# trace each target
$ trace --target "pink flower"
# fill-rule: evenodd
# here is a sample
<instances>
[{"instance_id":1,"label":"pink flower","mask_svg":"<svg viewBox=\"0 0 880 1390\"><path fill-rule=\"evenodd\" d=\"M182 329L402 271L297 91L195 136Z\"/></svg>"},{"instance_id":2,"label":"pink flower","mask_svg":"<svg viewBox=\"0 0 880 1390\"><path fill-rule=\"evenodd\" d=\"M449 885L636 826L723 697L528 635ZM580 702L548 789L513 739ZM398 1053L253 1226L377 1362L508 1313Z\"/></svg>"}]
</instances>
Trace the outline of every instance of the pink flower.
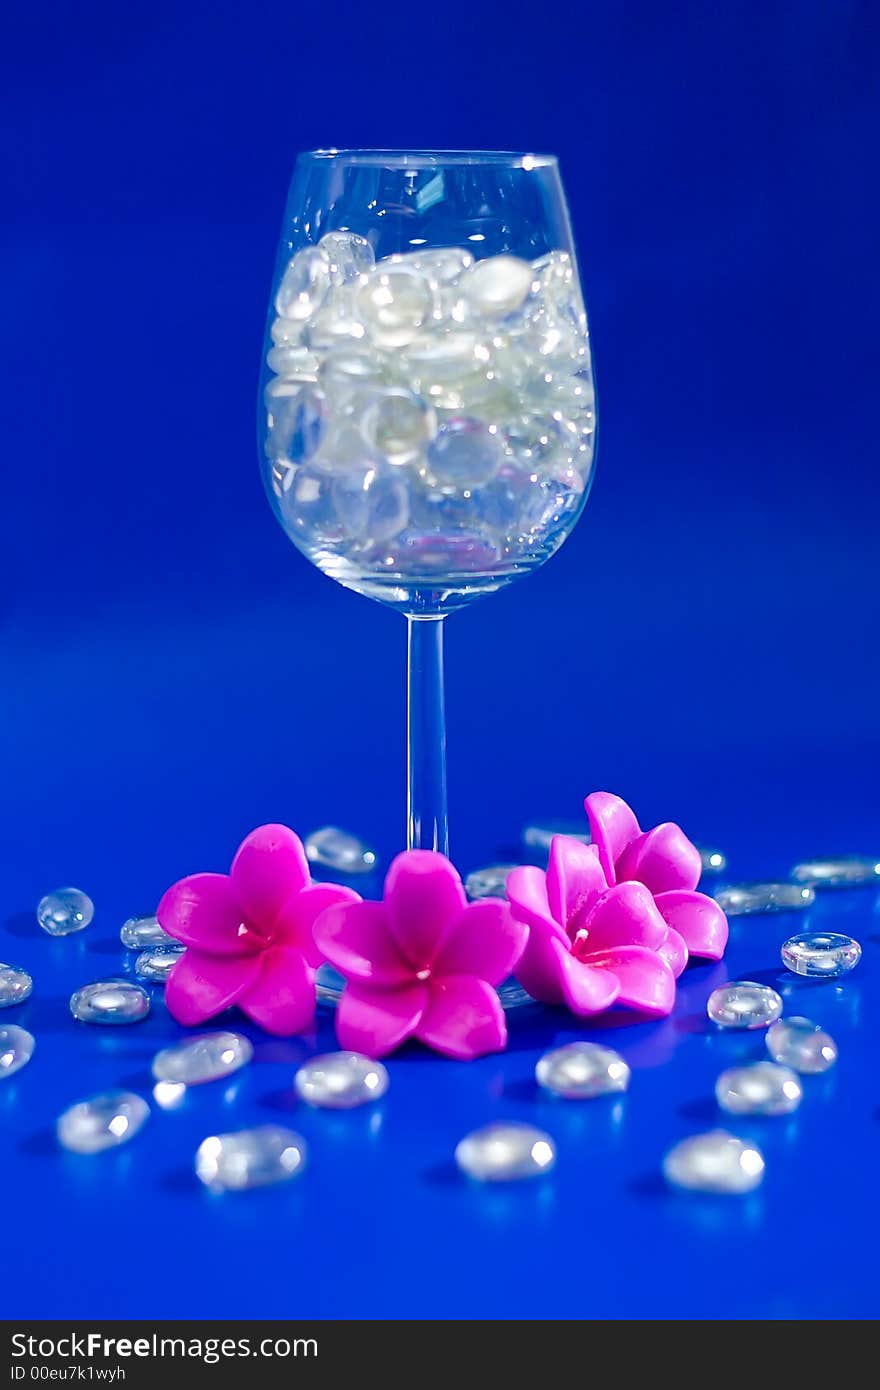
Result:
<instances>
[{"instance_id":1,"label":"pink flower","mask_svg":"<svg viewBox=\"0 0 880 1390\"><path fill-rule=\"evenodd\" d=\"M382 902L344 902L325 911L315 925L315 940L322 953L348 979L335 1015L339 1046L379 1058L412 1036L449 1057L468 1059L505 1048L507 1036L504 1014L495 988L510 974L524 947L527 931L503 901L488 899L468 904L457 871L445 857L432 851L412 850L398 855L388 870Z\"/></svg>"},{"instance_id":2,"label":"pink flower","mask_svg":"<svg viewBox=\"0 0 880 1390\"><path fill-rule=\"evenodd\" d=\"M156 913L163 928L188 948L169 974L165 997L171 1015L182 1025L197 1025L235 1004L256 1023L271 1033L285 1036L304 1031L312 1021L316 1005L315 972L322 959L313 941L313 926L318 915L334 904L360 902L357 893L333 884L312 885L302 842L284 825L267 824L251 832L237 850L229 875L210 873L195 874L178 881L164 894Z\"/></svg>"}]
</instances>

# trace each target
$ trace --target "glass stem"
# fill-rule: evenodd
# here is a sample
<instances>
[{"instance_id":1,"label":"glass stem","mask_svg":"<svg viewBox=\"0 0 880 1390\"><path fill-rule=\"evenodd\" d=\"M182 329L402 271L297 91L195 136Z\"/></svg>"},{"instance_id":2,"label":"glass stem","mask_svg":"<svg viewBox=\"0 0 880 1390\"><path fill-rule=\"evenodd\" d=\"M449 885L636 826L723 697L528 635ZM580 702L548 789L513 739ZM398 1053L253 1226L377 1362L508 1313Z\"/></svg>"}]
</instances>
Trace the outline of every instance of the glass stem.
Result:
<instances>
[{"instance_id":1,"label":"glass stem","mask_svg":"<svg viewBox=\"0 0 880 1390\"><path fill-rule=\"evenodd\" d=\"M446 770L446 739L443 664L443 616L422 617L408 616L407 687L407 752L408 804L407 847L434 850L448 855L448 824Z\"/></svg>"}]
</instances>

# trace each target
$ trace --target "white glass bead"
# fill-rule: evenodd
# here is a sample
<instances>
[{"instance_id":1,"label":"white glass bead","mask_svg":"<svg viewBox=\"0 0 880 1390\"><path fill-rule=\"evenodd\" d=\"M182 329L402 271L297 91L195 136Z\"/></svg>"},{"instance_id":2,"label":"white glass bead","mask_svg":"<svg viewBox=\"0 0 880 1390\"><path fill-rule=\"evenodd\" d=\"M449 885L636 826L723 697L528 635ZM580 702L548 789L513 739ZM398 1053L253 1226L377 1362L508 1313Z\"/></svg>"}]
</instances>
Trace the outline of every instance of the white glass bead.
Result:
<instances>
[{"instance_id":1,"label":"white glass bead","mask_svg":"<svg viewBox=\"0 0 880 1390\"><path fill-rule=\"evenodd\" d=\"M455 282L464 270L474 263L474 256L464 249L455 247L442 247L416 251L403 256L393 256L388 259L389 263L403 262L424 273L437 285L446 286Z\"/></svg>"},{"instance_id":2,"label":"white glass bead","mask_svg":"<svg viewBox=\"0 0 880 1390\"><path fill-rule=\"evenodd\" d=\"M408 519L409 491L405 481L380 465L366 468L360 473L345 473L334 480L331 495L336 514L347 535L372 543L381 543L395 536L405 528Z\"/></svg>"},{"instance_id":3,"label":"white glass bead","mask_svg":"<svg viewBox=\"0 0 880 1390\"><path fill-rule=\"evenodd\" d=\"M804 976L829 979L837 978L851 971L860 961L862 952L860 944L849 936L843 934L815 931L798 934L785 941L781 948L781 958L786 967L794 973Z\"/></svg>"},{"instance_id":4,"label":"white glass bead","mask_svg":"<svg viewBox=\"0 0 880 1390\"><path fill-rule=\"evenodd\" d=\"M409 265L380 262L355 293L355 309L373 341L383 347L399 347L409 343L431 317L434 305L434 293L430 282L426 276Z\"/></svg>"},{"instance_id":5,"label":"white glass bead","mask_svg":"<svg viewBox=\"0 0 880 1390\"><path fill-rule=\"evenodd\" d=\"M724 872L727 867L727 857L723 852L717 849L703 847L699 849L703 874L714 874Z\"/></svg>"},{"instance_id":6,"label":"white glass bead","mask_svg":"<svg viewBox=\"0 0 880 1390\"><path fill-rule=\"evenodd\" d=\"M136 1136L149 1116L149 1107L141 1097L131 1092L117 1090L100 1094L73 1106L62 1114L57 1123L57 1136L62 1147L79 1154L94 1154L127 1142Z\"/></svg>"},{"instance_id":7,"label":"white glass bead","mask_svg":"<svg viewBox=\"0 0 880 1390\"><path fill-rule=\"evenodd\" d=\"M666 1154L663 1165L664 1175L670 1184L683 1189L727 1195L743 1194L754 1190L763 1180L765 1166L763 1156L755 1145L721 1129L687 1138L676 1145Z\"/></svg>"},{"instance_id":8,"label":"white glass bead","mask_svg":"<svg viewBox=\"0 0 880 1390\"><path fill-rule=\"evenodd\" d=\"M715 1092L718 1106L732 1114L753 1114L776 1116L792 1113L800 1104L803 1092L801 1084L794 1072L786 1066L768 1061L760 1061L753 1064L731 1068L722 1072L716 1081Z\"/></svg>"},{"instance_id":9,"label":"white glass bead","mask_svg":"<svg viewBox=\"0 0 880 1390\"><path fill-rule=\"evenodd\" d=\"M465 890L470 900L479 900L485 898L506 898L506 879L516 865L510 864L502 864L483 867L468 874L464 882Z\"/></svg>"},{"instance_id":10,"label":"white glass bead","mask_svg":"<svg viewBox=\"0 0 880 1390\"><path fill-rule=\"evenodd\" d=\"M205 1138L197 1152L195 1166L197 1176L211 1191L243 1191L284 1182L300 1175L306 1166L307 1146L302 1136L287 1128L275 1125L264 1126Z\"/></svg>"},{"instance_id":11,"label":"white glass bead","mask_svg":"<svg viewBox=\"0 0 880 1390\"><path fill-rule=\"evenodd\" d=\"M504 457L503 440L495 427L473 418L464 417L454 419L443 425L430 445L427 455L427 472L431 482L440 489L450 488L455 490L479 487L490 480L502 464Z\"/></svg>"},{"instance_id":12,"label":"white glass bead","mask_svg":"<svg viewBox=\"0 0 880 1390\"><path fill-rule=\"evenodd\" d=\"M94 913L94 906L91 899L80 890L72 887L65 887L45 895L40 901L37 908L37 920L46 933L53 936L62 936L84 929L91 923Z\"/></svg>"},{"instance_id":13,"label":"white glass bead","mask_svg":"<svg viewBox=\"0 0 880 1390\"><path fill-rule=\"evenodd\" d=\"M152 947L175 946L179 944L160 925L156 916L131 917L124 922L120 930L120 942L128 949L142 951Z\"/></svg>"},{"instance_id":14,"label":"white glass bead","mask_svg":"<svg viewBox=\"0 0 880 1390\"><path fill-rule=\"evenodd\" d=\"M376 853L357 837L334 826L327 826L308 834L304 842L305 851L310 864L346 875L359 875L371 872L377 863Z\"/></svg>"},{"instance_id":15,"label":"white glass bead","mask_svg":"<svg viewBox=\"0 0 880 1390\"><path fill-rule=\"evenodd\" d=\"M136 1023L146 1018L150 1011L150 997L141 986L122 980L107 980L89 984L79 989L71 996L70 1009L73 1017L82 1022L109 1025L120 1025Z\"/></svg>"},{"instance_id":16,"label":"white glass bead","mask_svg":"<svg viewBox=\"0 0 880 1390\"><path fill-rule=\"evenodd\" d=\"M375 259L372 248L366 239L350 231L335 231L324 235L317 245L327 258L329 265L331 281L334 285L346 284L356 281L360 275L368 273L374 267Z\"/></svg>"},{"instance_id":17,"label":"white glass bead","mask_svg":"<svg viewBox=\"0 0 880 1390\"><path fill-rule=\"evenodd\" d=\"M317 381L319 359L315 353L303 346L282 344L274 346L267 356L267 365L283 379L294 383L313 384Z\"/></svg>"},{"instance_id":18,"label":"white glass bead","mask_svg":"<svg viewBox=\"0 0 880 1390\"><path fill-rule=\"evenodd\" d=\"M535 277L534 269L526 262L515 257L503 255L482 260L471 267L460 277L457 288L469 312L489 318L502 318L522 307L530 293Z\"/></svg>"},{"instance_id":19,"label":"white glass bead","mask_svg":"<svg viewBox=\"0 0 880 1390\"><path fill-rule=\"evenodd\" d=\"M880 886L880 860L873 857L846 857L806 861L798 864L791 870L791 877L796 883L807 884L817 888L843 888L861 886Z\"/></svg>"},{"instance_id":20,"label":"white glass bead","mask_svg":"<svg viewBox=\"0 0 880 1390\"><path fill-rule=\"evenodd\" d=\"M298 1069L294 1078L294 1087L299 1097L313 1106L338 1109L350 1109L379 1099L388 1091L389 1075L383 1064L357 1052L340 1051L314 1057Z\"/></svg>"},{"instance_id":21,"label":"white glass bead","mask_svg":"<svg viewBox=\"0 0 880 1390\"><path fill-rule=\"evenodd\" d=\"M270 330L270 337L274 345L296 346L302 343L303 329L303 322L296 320L277 316L273 321Z\"/></svg>"},{"instance_id":22,"label":"white glass bead","mask_svg":"<svg viewBox=\"0 0 880 1390\"><path fill-rule=\"evenodd\" d=\"M22 1003L29 998L32 992L33 984L32 978L28 972L20 968L8 964L0 963L0 1008L10 1007Z\"/></svg>"},{"instance_id":23,"label":"white glass bead","mask_svg":"<svg viewBox=\"0 0 880 1390\"><path fill-rule=\"evenodd\" d=\"M176 943L169 946L152 948L138 955L135 962L135 976L140 982L165 984L173 968L185 951L185 947Z\"/></svg>"},{"instance_id":24,"label":"white glass bead","mask_svg":"<svg viewBox=\"0 0 880 1390\"><path fill-rule=\"evenodd\" d=\"M15 1025L0 1024L0 1081L10 1077L22 1069L31 1059L35 1046L35 1040L32 1034L26 1030Z\"/></svg>"},{"instance_id":25,"label":"white glass bead","mask_svg":"<svg viewBox=\"0 0 880 1390\"><path fill-rule=\"evenodd\" d=\"M195 1036L157 1052L152 1063L152 1075L157 1082L190 1086L227 1078L249 1063L253 1056L253 1046L246 1037L232 1031L218 1031Z\"/></svg>"},{"instance_id":26,"label":"white glass bead","mask_svg":"<svg viewBox=\"0 0 880 1390\"><path fill-rule=\"evenodd\" d=\"M364 387L381 387L386 384L383 364L376 352L348 344L343 346L338 346L324 355L320 370L321 384L329 391L340 387L349 390Z\"/></svg>"},{"instance_id":27,"label":"white glass bead","mask_svg":"<svg viewBox=\"0 0 880 1390\"><path fill-rule=\"evenodd\" d=\"M407 389L391 387L375 398L363 414L362 431L366 442L392 464L399 466L415 460L437 433L437 419L434 409Z\"/></svg>"},{"instance_id":28,"label":"white glass bead","mask_svg":"<svg viewBox=\"0 0 880 1390\"><path fill-rule=\"evenodd\" d=\"M819 1074L831 1068L837 1060L837 1047L832 1037L818 1025L803 1016L782 1017L767 1030L766 1041L768 1050L775 1061L801 1074Z\"/></svg>"},{"instance_id":29,"label":"white glass bead","mask_svg":"<svg viewBox=\"0 0 880 1390\"><path fill-rule=\"evenodd\" d=\"M812 887L788 883L749 883L719 888L713 896L727 916L780 912L806 909L815 902L815 893Z\"/></svg>"},{"instance_id":30,"label":"white glass bead","mask_svg":"<svg viewBox=\"0 0 880 1390\"><path fill-rule=\"evenodd\" d=\"M707 1005L708 1017L720 1027L734 1029L752 1029L765 1028L782 1015L783 1003L781 996L769 986L749 981L739 981L720 986L710 993Z\"/></svg>"},{"instance_id":31,"label":"white glass bead","mask_svg":"<svg viewBox=\"0 0 880 1390\"><path fill-rule=\"evenodd\" d=\"M555 1143L548 1134L528 1124L515 1122L492 1124L472 1132L459 1142L454 1153L458 1168L469 1177L481 1181L511 1181L535 1177L548 1172L553 1168L556 1158Z\"/></svg>"},{"instance_id":32,"label":"white glass bead","mask_svg":"<svg viewBox=\"0 0 880 1390\"><path fill-rule=\"evenodd\" d=\"M276 297L275 305L279 316L303 322L311 318L324 301L330 286L330 263L323 250L313 245L302 249L293 257L282 278Z\"/></svg>"},{"instance_id":33,"label":"white glass bead","mask_svg":"<svg viewBox=\"0 0 880 1390\"><path fill-rule=\"evenodd\" d=\"M571 1043L546 1053L538 1060L535 1073L539 1085L557 1096L569 1099L590 1099L607 1094L627 1091L631 1075L630 1068L616 1051L586 1041Z\"/></svg>"}]
</instances>

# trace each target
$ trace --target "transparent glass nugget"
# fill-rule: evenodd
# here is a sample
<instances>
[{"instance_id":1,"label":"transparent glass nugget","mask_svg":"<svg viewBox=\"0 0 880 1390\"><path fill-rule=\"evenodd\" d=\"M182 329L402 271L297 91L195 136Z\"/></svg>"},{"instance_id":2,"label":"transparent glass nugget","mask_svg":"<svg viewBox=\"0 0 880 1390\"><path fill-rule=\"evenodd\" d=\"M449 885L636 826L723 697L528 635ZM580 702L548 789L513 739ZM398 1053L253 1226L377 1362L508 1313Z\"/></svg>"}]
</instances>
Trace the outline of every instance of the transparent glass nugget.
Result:
<instances>
[{"instance_id":1,"label":"transparent glass nugget","mask_svg":"<svg viewBox=\"0 0 880 1390\"><path fill-rule=\"evenodd\" d=\"M664 1175L669 1183L682 1189L728 1195L744 1194L755 1189L763 1179L765 1164L760 1150L753 1144L720 1129L685 1139L673 1147L666 1155L663 1165Z\"/></svg>"},{"instance_id":2,"label":"transparent glass nugget","mask_svg":"<svg viewBox=\"0 0 880 1390\"><path fill-rule=\"evenodd\" d=\"M172 947L178 944L174 938L164 931L155 915L129 917L120 928L120 938L122 945L129 949L143 951L153 947L166 946Z\"/></svg>"},{"instance_id":3,"label":"transparent glass nugget","mask_svg":"<svg viewBox=\"0 0 880 1390\"><path fill-rule=\"evenodd\" d=\"M149 1116L149 1107L141 1097L131 1092L117 1090L100 1094L73 1106L62 1114L57 1123L58 1140L64 1148L79 1154L94 1154L127 1142L139 1132Z\"/></svg>"},{"instance_id":4,"label":"transparent glass nugget","mask_svg":"<svg viewBox=\"0 0 880 1390\"><path fill-rule=\"evenodd\" d=\"M716 1098L719 1106L732 1114L752 1114L775 1116L792 1113L799 1105L802 1098L802 1086L794 1072L787 1067L768 1061L760 1061L749 1065L727 1069L718 1078L715 1089Z\"/></svg>"},{"instance_id":5,"label":"transparent glass nugget","mask_svg":"<svg viewBox=\"0 0 880 1390\"><path fill-rule=\"evenodd\" d=\"M815 892L811 886L788 883L746 883L718 889L713 896L727 916L745 915L803 910L812 905L815 900Z\"/></svg>"},{"instance_id":6,"label":"transparent glass nugget","mask_svg":"<svg viewBox=\"0 0 880 1390\"><path fill-rule=\"evenodd\" d=\"M146 991L140 986L124 980L107 980L92 983L82 987L73 994L70 1001L70 1009L74 1018L85 1023L120 1025L136 1023L146 1018L150 1011L150 999Z\"/></svg>"},{"instance_id":7,"label":"transparent glass nugget","mask_svg":"<svg viewBox=\"0 0 880 1390\"><path fill-rule=\"evenodd\" d=\"M766 1036L767 1049L775 1061L801 1074L819 1074L829 1069L835 1064L838 1054L835 1042L819 1025L804 1017L782 1017L768 1029Z\"/></svg>"},{"instance_id":8,"label":"transparent glass nugget","mask_svg":"<svg viewBox=\"0 0 880 1390\"><path fill-rule=\"evenodd\" d=\"M33 986L32 978L28 972L20 968L8 964L0 963L0 1008L5 1008L24 1002L31 994Z\"/></svg>"},{"instance_id":9,"label":"transparent glass nugget","mask_svg":"<svg viewBox=\"0 0 880 1390\"><path fill-rule=\"evenodd\" d=\"M587 1099L611 1093L624 1092L628 1087L631 1073L628 1065L617 1052L586 1041L572 1043L545 1053L536 1064L536 1079L542 1087L553 1094L566 1099Z\"/></svg>"},{"instance_id":10,"label":"transparent glass nugget","mask_svg":"<svg viewBox=\"0 0 880 1390\"><path fill-rule=\"evenodd\" d=\"M472 871L465 879L464 886L469 899L476 900L489 897L502 898L506 897L506 881L509 874L516 865L510 864L488 866Z\"/></svg>"},{"instance_id":11,"label":"transparent glass nugget","mask_svg":"<svg viewBox=\"0 0 880 1390\"><path fill-rule=\"evenodd\" d=\"M548 1134L530 1125L516 1122L492 1124L472 1132L459 1142L455 1151L456 1164L467 1176L480 1181L511 1181L538 1176L551 1170L556 1160L555 1144Z\"/></svg>"},{"instance_id":12,"label":"transparent glass nugget","mask_svg":"<svg viewBox=\"0 0 880 1390\"><path fill-rule=\"evenodd\" d=\"M195 1171L200 1180L213 1191L243 1191L288 1181L302 1173L307 1161L307 1145L302 1136L282 1126L267 1125L206 1138L196 1152Z\"/></svg>"},{"instance_id":13,"label":"transparent glass nugget","mask_svg":"<svg viewBox=\"0 0 880 1390\"><path fill-rule=\"evenodd\" d=\"M830 979L837 978L851 971L860 961L862 952L860 944L850 936L834 933L815 931L797 934L784 942L781 948L781 958L786 967L794 973L809 977Z\"/></svg>"},{"instance_id":14,"label":"transparent glass nugget","mask_svg":"<svg viewBox=\"0 0 880 1390\"><path fill-rule=\"evenodd\" d=\"M347 875L368 873L375 867L377 860L376 853L357 837L337 827L329 826L315 831L306 837L304 844L307 857L311 864Z\"/></svg>"},{"instance_id":15,"label":"transparent glass nugget","mask_svg":"<svg viewBox=\"0 0 880 1390\"><path fill-rule=\"evenodd\" d=\"M32 1034L17 1025L0 1025L0 1080L10 1077L23 1068L31 1059L35 1046L35 1040Z\"/></svg>"},{"instance_id":16,"label":"transparent glass nugget","mask_svg":"<svg viewBox=\"0 0 880 1390\"><path fill-rule=\"evenodd\" d=\"M94 913L94 906L91 899L79 889L71 887L58 889L44 896L40 901L37 908L37 920L44 931L51 936L62 936L76 932L85 928L91 923Z\"/></svg>"},{"instance_id":17,"label":"transparent glass nugget","mask_svg":"<svg viewBox=\"0 0 880 1390\"><path fill-rule=\"evenodd\" d=\"M313 1106L338 1109L350 1109L379 1099L386 1093L389 1083L388 1071L383 1064L357 1052L341 1051L313 1057L299 1068L294 1077L294 1087L300 1098Z\"/></svg>"},{"instance_id":18,"label":"transparent glass nugget","mask_svg":"<svg viewBox=\"0 0 880 1390\"><path fill-rule=\"evenodd\" d=\"M579 822L559 821L538 821L526 826L521 835L525 849L548 857L552 840L557 835L565 835L579 840L583 843L590 843L590 829Z\"/></svg>"},{"instance_id":19,"label":"transparent glass nugget","mask_svg":"<svg viewBox=\"0 0 880 1390\"><path fill-rule=\"evenodd\" d=\"M749 981L737 981L717 988L710 994L707 1004L707 1016L721 1028L736 1029L755 1029L767 1027L782 1015L784 1001L777 992L768 986Z\"/></svg>"},{"instance_id":20,"label":"transparent glass nugget","mask_svg":"<svg viewBox=\"0 0 880 1390\"><path fill-rule=\"evenodd\" d=\"M147 950L138 955L135 962L135 975L138 980L145 983L164 984L176 963L185 952L185 947L175 943L174 945Z\"/></svg>"},{"instance_id":21,"label":"transparent glass nugget","mask_svg":"<svg viewBox=\"0 0 880 1390\"><path fill-rule=\"evenodd\" d=\"M791 872L791 878L797 883L810 885L816 888L843 888L861 886L880 886L880 859L872 857L852 857L809 860L795 865Z\"/></svg>"},{"instance_id":22,"label":"transparent glass nugget","mask_svg":"<svg viewBox=\"0 0 880 1390\"><path fill-rule=\"evenodd\" d=\"M158 1052L152 1061L152 1073L155 1081L190 1086L227 1078L251 1061L254 1047L246 1037L230 1031L219 1031L194 1036Z\"/></svg>"}]
</instances>

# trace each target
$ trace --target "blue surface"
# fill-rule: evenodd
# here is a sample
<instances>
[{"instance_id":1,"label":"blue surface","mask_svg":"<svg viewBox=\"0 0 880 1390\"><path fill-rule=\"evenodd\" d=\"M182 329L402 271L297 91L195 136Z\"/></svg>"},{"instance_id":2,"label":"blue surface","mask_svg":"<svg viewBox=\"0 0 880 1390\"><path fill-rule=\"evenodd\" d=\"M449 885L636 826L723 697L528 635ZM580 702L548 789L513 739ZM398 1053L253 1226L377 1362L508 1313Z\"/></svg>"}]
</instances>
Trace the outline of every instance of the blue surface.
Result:
<instances>
[{"instance_id":1,"label":"blue surface","mask_svg":"<svg viewBox=\"0 0 880 1390\"><path fill-rule=\"evenodd\" d=\"M879 320L871 183L863 153L876 145L878 22L867 6L826 0L719 7L585 4L537 22L496 6L384 7L381 21L354 3L320 7L157 4L144 11L104 4L12 15L0 78L17 118L2 131L5 334L0 345L4 460L2 760L6 815L0 845L0 956L33 970L34 999L0 1016L36 1031L34 1062L0 1090L4 1316L448 1316L847 1317L876 1315L878 906L875 894L826 896L811 917L861 938L865 960L841 988L786 981L786 1004L828 1026L841 1045L838 1069L811 1081L797 1116L752 1127L768 1158L767 1182L752 1198L730 1202L666 1195L656 1173L669 1143L717 1121L710 1095L717 1071L763 1042L706 1032L704 998L721 978L777 979L779 942L802 918L738 923L725 964L688 971L671 1021L602 1030L634 1065L631 1092L619 1103L559 1106L537 1098L529 1080L540 1049L585 1032L544 1011L513 1018L509 1053L464 1066L412 1052L391 1061L392 1088L379 1110L336 1116L288 1108L296 1061L332 1038L258 1043L256 1062L230 1088L204 1087L177 1113L158 1113L130 1148L92 1160L58 1154L50 1130L62 1107L96 1089L126 1082L144 1090L152 1050L178 1032L159 1002L146 1025L116 1032L74 1026L65 1003L74 986L121 968L118 926L186 871L224 867L251 826L280 818L302 831L333 820L370 834L386 861L403 837L403 622L313 572L275 526L261 490L254 446L254 391L277 232L294 151L324 144L545 147L561 154L590 305L603 421L597 482L578 530L544 572L448 622L452 849L462 872L498 856L532 815L577 816L584 793L600 786L627 796L647 824L674 817L697 839L725 847L735 878L778 873L813 851L878 851L876 385L867 365ZM191 1178L192 1152L207 1132L275 1119L299 1127L312 1143L312 1170L287 1190L217 1201ZM487 1192L459 1185L448 1165L464 1131L501 1115L543 1122L560 1141L557 1172L536 1185ZM31 917L41 893L70 881L94 895L96 923L79 938L45 939Z\"/></svg>"}]
</instances>

